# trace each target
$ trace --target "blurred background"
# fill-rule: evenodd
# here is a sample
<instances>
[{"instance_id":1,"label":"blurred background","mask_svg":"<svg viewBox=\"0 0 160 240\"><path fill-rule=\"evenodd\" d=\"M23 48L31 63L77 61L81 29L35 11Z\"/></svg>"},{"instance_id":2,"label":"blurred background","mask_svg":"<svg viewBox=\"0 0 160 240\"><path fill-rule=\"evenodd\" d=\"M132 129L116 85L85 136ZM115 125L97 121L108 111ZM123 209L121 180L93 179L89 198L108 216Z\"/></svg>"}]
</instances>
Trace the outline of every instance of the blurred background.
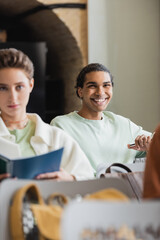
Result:
<instances>
[{"instance_id":1,"label":"blurred background","mask_svg":"<svg viewBox=\"0 0 160 240\"><path fill-rule=\"evenodd\" d=\"M77 74L84 65L93 62L98 62L107 66L114 77L114 87L113 98L108 108L111 111L129 118L133 121L147 130L153 131L160 120L160 110L159 105L160 99L160 69L159 65L160 61L160 0L72 0L68 1L64 0L32 0L28 1L22 0L0 0L0 48L16 47L22 50L30 56L35 66L35 88L32 94L28 107L28 111L33 112L37 112L45 121L49 123L53 117L79 109L80 105L80 101L76 96L74 87Z\"/></svg>"}]
</instances>

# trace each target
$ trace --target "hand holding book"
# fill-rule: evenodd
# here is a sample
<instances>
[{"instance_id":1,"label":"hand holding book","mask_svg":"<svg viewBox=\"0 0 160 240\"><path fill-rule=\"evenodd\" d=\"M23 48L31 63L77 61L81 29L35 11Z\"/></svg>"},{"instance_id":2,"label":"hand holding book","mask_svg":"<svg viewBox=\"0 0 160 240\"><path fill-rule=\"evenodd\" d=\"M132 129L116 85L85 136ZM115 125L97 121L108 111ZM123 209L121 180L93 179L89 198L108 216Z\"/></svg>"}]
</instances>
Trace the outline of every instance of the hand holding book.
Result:
<instances>
[{"instance_id":1,"label":"hand holding book","mask_svg":"<svg viewBox=\"0 0 160 240\"><path fill-rule=\"evenodd\" d=\"M40 174L35 178L40 180L44 179L52 179L57 180L70 181L75 180L75 177L67 172L63 169L61 167L60 171L51 172Z\"/></svg>"},{"instance_id":2,"label":"hand holding book","mask_svg":"<svg viewBox=\"0 0 160 240\"><path fill-rule=\"evenodd\" d=\"M2 155L0 155L0 173L2 178L3 178L5 173L9 173L11 177L15 177L25 179L32 179L41 174L49 173L50 172L59 171L62 156L63 152L63 148L60 148L60 149L53 151L41 155L31 156L33 157L24 158L10 159ZM42 179L44 177L42 177L38 179Z\"/></svg>"},{"instance_id":3,"label":"hand holding book","mask_svg":"<svg viewBox=\"0 0 160 240\"><path fill-rule=\"evenodd\" d=\"M3 173L5 174L0 174L0 182L5 179L10 177L10 174L8 173Z\"/></svg>"}]
</instances>

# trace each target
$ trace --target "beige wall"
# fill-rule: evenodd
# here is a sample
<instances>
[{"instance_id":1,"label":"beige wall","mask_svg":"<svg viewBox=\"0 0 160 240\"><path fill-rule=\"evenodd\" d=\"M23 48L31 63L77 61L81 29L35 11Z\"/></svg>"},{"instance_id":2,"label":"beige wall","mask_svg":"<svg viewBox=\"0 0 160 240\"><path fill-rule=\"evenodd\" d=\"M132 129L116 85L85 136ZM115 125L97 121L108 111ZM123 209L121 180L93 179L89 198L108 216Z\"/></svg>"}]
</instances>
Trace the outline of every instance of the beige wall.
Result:
<instances>
[{"instance_id":1,"label":"beige wall","mask_svg":"<svg viewBox=\"0 0 160 240\"><path fill-rule=\"evenodd\" d=\"M129 118L136 123L142 126L147 130L153 131L156 126L160 121L160 49L160 0L88 0L89 7L88 10L88 31L89 62L100 62L106 65L111 71L114 76L115 85L113 98L111 103L109 109L114 112Z\"/></svg>"},{"instance_id":2,"label":"beige wall","mask_svg":"<svg viewBox=\"0 0 160 240\"><path fill-rule=\"evenodd\" d=\"M87 9L82 10L78 9L62 8L58 8L53 10L57 15L65 24L69 29L76 40L78 45L80 48L83 58L83 64L86 65L88 61L88 55L87 28ZM37 0L37 1L45 4L66 3L87 3L87 0L42 0Z\"/></svg>"}]
</instances>

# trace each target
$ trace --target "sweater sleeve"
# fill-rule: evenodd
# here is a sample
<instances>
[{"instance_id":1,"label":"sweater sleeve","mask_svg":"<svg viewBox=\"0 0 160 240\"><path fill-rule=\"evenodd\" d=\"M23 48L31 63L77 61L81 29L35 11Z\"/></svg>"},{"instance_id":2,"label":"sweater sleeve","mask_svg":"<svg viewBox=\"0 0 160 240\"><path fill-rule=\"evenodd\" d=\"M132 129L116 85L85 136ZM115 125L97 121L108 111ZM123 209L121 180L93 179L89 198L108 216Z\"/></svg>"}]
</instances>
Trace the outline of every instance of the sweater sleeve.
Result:
<instances>
[{"instance_id":1,"label":"sweater sleeve","mask_svg":"<svg viewBox=\"0 0 160 240\"><path fill-rule=\"evenodd\" d=\"M129 125L131 133L133 140L134 143L136 137L141 135L150 136L152 135L152 133L148 131L145 130L144 131L142 127L137 125L128 119L129 123ZM146 157L146 152L142 151L137 151L136 156L134 157L138 158L142 158Z\"/></svg>"}]
</instances>

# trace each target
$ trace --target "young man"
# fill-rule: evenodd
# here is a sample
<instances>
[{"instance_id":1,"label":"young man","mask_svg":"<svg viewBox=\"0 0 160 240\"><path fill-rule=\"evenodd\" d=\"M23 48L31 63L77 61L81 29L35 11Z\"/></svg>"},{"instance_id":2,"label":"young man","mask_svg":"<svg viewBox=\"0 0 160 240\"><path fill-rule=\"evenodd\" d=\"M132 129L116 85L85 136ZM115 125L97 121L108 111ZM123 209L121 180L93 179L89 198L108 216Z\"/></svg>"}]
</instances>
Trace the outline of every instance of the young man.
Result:
<instances>
[{"instance_id":1,"label":"young man","mask_svg":"<svg viewBox=\"0 0 160 240\"><path fill-rule=\"evenodd\" d=\"M98 165L106 162L111 163L115 162L126 163L132 163L135 158L141 157L145 157L145 152L149 146L151 133L142 130L142 127L138 126L128 119L105 110L112 98L113 82L112 75L106 67L98 63L94 63L88 65L82 69L77 78L76 89L77 96L82 100L82 106L79 111L75 111L63 116L59 116L52 120L50 124L61 128L71 135L79 144L82 149L85 153L93 167L96 171ZM135 146L129 148L128 144L135 142Z\"/></svg>"}]
</instances>

